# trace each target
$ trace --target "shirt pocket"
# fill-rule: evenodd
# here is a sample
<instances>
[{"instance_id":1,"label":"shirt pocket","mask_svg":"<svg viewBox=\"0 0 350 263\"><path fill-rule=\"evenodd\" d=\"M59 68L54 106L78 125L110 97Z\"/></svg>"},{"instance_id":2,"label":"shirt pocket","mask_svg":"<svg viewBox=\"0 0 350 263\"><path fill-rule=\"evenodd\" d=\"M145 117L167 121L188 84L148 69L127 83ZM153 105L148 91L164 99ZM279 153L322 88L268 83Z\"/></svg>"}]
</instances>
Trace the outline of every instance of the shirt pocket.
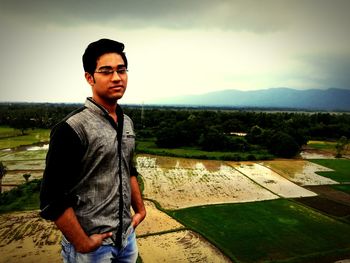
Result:
<instances>
[{"instance_id":1,"label":"shirt pocket","mask_svg":"<svg viewBox=\"0 0 350 263\"><path fill-rule=\"evenodd\" d=\"M126 161L129 161L134 151L135 145L135 133L131 130L127 130L123 133L122 142L122 148L123 154L126 159Z\"/></svg>"}]
</instances>

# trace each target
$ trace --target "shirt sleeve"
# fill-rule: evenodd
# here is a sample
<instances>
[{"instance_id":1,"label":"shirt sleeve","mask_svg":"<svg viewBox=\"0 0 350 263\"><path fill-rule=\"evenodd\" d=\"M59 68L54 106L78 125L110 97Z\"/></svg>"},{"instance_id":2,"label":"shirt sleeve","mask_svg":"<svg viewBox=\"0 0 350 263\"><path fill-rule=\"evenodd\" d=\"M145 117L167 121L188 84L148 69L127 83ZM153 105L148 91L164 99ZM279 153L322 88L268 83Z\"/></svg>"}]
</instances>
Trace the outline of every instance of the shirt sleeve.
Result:
<instances>
[{"instance_id":1,"label":"shirt sleeve","mask_svg":"<svg viewBox=\"0 0 350 263\"><path fill-rule=\"evenodd\" d=\"M77 200L71 190L78 182L81 169L81 160L85 151L80 139L73 129L65 122L61 122L54 127L51 131L49 149L46 158L46 162L40 194L40 214L43 218L54 221L69 207L74 206Z\"/></svg>"},{"instance_id":2,"label":"shirt sleeve","mask_svg":"<svg viewBox=\"0 0 350 263\"><path fill-rule=\"evenodd\" d=\"M130 166L130 176L136 176L136 178L139 174L136 167L136 162L135 158L132 158L132 160Z\"/></svg>"}]
</instances>

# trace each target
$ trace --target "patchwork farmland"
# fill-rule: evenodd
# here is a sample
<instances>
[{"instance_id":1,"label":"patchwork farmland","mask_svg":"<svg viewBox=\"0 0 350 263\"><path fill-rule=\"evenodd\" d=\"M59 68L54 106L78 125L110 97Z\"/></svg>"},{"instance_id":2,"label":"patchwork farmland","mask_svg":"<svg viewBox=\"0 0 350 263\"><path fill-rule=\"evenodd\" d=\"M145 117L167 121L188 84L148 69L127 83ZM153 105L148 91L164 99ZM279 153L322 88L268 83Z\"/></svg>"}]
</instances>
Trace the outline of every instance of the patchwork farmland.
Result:
<instances>
[{"instance_id":1,"label":"patchwork farmland","mask_svg":"<svg viewBox=\"0 0 350 263\"><path fill-rule=\"evenodd\" d=\"M186 159L147 155L138 155L137 160L138 169L144 184L144 196L148 213L147 217L137 230L140 257L145 263L150 262L252 262L271 261L308 262L315 259L319 262L332 262L350 257L350 222L348 209L350 205L350 195L330 187L345 185L332 178L321 176L317 173L333 170L306 160L278 160L259 162L235 162ZM2 252L1 262L46 262L39 259L51 260L49 262L59 262L59 246L60 234L53 224L39 218L36 211L0 214L0 245ZM25 171L33 173L31 179L38 177L43 166L42 154L39 149L36 155L30 152L32 161L26 161L20 152L14 153L2 153L0 158L9 168L9 173L3 179L8 185L24 182L21 172ZM341 214L330 213L328 208L321 210L307 200L315 200L319 197L343 206ZM320 191L326 187L333 189L333 193L327 196ZM270 240L277 237L281 241L276 243ZM313 225L314 232L305 231ZM334 243L320 241L327 238ZM310 239L312 244L302 244ZM343 199L335 198L343 193Z\"/></svg>"}]
</instances>

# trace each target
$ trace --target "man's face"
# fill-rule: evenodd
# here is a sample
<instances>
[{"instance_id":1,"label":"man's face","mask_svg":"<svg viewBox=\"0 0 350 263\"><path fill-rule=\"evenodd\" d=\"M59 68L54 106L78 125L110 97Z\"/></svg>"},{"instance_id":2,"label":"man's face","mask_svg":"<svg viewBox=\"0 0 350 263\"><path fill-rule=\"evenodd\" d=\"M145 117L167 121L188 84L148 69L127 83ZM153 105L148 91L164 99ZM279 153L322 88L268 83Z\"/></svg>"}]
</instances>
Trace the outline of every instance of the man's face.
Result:
<instances>
[{"instance_id":1,"label":"man's face","mask_svg":"<svg viewBox=\"0 0 350 263\"><path fill-rule=\"evenodd\" d=\"M110 104L115 103L118 99L122 98L125 92L127 86L127 82L128 78L125 65L123 59L119 54L115 53L108 53L103 55L98 59L95 72L92 77L89 73L84 74L89 84L91 85L93 93L93 98L97 101L101 103L105 103Z\"/></svg>"}]
</instances>

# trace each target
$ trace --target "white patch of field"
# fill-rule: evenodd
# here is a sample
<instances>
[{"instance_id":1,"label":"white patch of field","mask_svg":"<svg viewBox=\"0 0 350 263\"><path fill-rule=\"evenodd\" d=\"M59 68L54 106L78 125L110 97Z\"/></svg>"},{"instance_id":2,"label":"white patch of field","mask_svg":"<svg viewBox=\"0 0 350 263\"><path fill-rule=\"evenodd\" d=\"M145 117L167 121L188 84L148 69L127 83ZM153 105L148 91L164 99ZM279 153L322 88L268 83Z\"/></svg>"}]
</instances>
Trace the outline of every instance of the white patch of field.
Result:
<instances>
[{"instance_id":1,"label":"white patch of field","mask_svg":"<svg viewBox=\"0 0 350 263\"><path fill-rule=\"evenodd\" d=\"M184 226L166 214L157 209L153 203L153 202L148 201L144 201L147 213L147 215L143 222L136 228L136 234L139 235L144 235L158 233L171 230L183 228Z\"/></svg>"},{"instance_id":2,"label":"white patch of field","mask_svg":"<svg viewBox=\"0 0 350 263\"><path fill-rule=\"evenodd\" d=\"M279 174L296 183L303 186L310 185L321 185L337 184L339 183L329 178L318 175L316 172L325 171L333 171L333 170L323 166L304 160L292 160L294 161L286 160L274 160L272 161L267 161L263 163L263 165L275 171Z\"/></svg>"},{"instance_id":3,"label":"white patch of field","mask_svg":"<svg viewBox=\"0 0 350 263\"><path fill-rule=\"evenodd\" d=\"M297 185L290 181L268 168L256 163L242 163L238 164L233 162L229 162L233 167L260 185L268 189L272 192L282 197L289 198L316 196L317 194L313 192L303 188Z\"/></svg>"},{"instance_id":4,"label":"white patch of field","mask_svg":"<svg viewBox=\"0 0 350 263\"><path fill-rule=\"evenodd\" d=\"M184 231L180 231L160 235L138 238L139 253L144 263L171 262L232 262L227 258L221 252L199 235L191 231L186 230Z\"/></svg>"},{"instance_id":5,"label":"white patch of field","mask_svg":"<svg viewBox=\"0 0 350 263\"><path fill-rule=\"evenodd\" d=\"M304 159L335 159L334 155L333 155L330 153L324 153L314 152L306 151L302 151L300 154L300 156Z\"/></svg>"},{"instance_id":6,"label":"white patch of field","mask_svg":"<svg viewBox=\"0 0 350 263\"><path fill-rule=\"evenodd\" d=\"M157 158L153 158L148 156L141 156L137 158L138 170L144 179L144 197L158 201L163 208L170 209L176 209L201 205L226 203L258 201L279 198L277 196L256 184L233 168L221 162L219 167L216 162L216 169L212 165L209 171L201 161L192 162L191 169L182 167L175 162L174 168L164 168L157 165ZM172 158L172 162L177 158Z\"/></svg>"},{"instance_id":7,"label":"white patch of field","mask_svg":"<svg viewBox=\"0 0 350 263\"><path fill-rule=\"evenodd\" d=\"M31 151L47 150L48 150L49 146L49 144L45 144L41 146L31 146L26 149L26 150Z\"/></svg>"}]
</instances>

